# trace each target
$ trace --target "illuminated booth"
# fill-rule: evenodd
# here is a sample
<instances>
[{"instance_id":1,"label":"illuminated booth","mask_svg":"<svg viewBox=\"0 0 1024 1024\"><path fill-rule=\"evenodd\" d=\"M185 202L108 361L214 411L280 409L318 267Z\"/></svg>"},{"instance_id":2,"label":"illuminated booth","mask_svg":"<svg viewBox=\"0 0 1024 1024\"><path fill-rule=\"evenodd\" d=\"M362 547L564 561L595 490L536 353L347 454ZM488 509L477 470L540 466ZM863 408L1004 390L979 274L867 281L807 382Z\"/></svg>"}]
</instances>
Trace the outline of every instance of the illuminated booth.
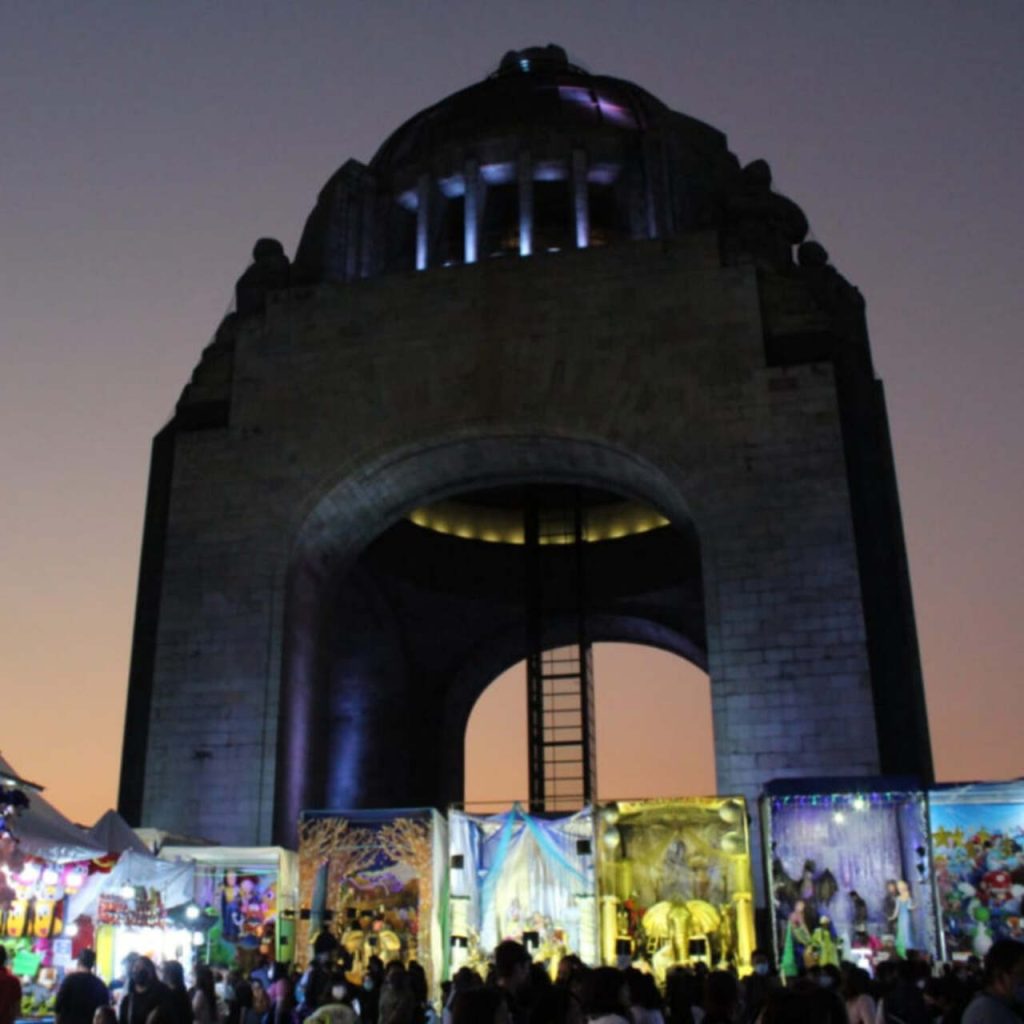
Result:
<instances>
[{"instance_id":1,"label":"illuminated booth","mask_svg":"<svg viewBox=\"0 0 1024 1024\"><path fill-rule=\"evenodd\" d=\"M455 810L449 811L449 890L450 974L465 964L482 969L493 948L505 938L522 942L535 960L554 973L561 958L570 952L591 963L596 962L598 949L593 813L587 808L568 816L530 814L517 804L507 812L482 817Z\"/></svg>"},{"instance_id":2,"label":"illuminated booth","mask_svg":"<svg viewBox=\"0 0 1024 1024\"><path fill-rule=\"evenodd\" d=\"M69 898L80 889L104 851L93 844L87 832L72 823L41 795L41 786L18 777L10 764L0 757L0 942L6 950L11 970L23 980L22 1016L38 1017L52 1014L55 991L63 972L73 964L75 923L67 908Z\"/></svg>"},{"instance_id":3,"label":"illuminated booth","mask_svg":"<svg viewBox=\"0 0 1024 1024\"><path fill-rule=\"evenodd\" d=\"M191 961L199 932L184 918L183 911L192 901L194 881L194 864L190 861L167 863L150 855L129 850L122 853L108 873L94 873L68 901L68 917L79 926L79 938L87 931L97 956L97 972L108 982L120 973L120 966L129 953L148 956L158 963L164 960Z\"/></svg>"},{"instance_id":4,"label":"illuminated booth","mask_svg":"<svg viewBox=\"0 0 1024 1024\"><path fill-rule=\"evenodd\" d=\"M188 861L194 864L194 886L185 921L202 935L202 956L209 963L239 964L243 969L252 969L261 955L288 963L294 959L295 897L298 881L298 862L296 853L279 847L164 846L160 849L160 859L168 861Z\"/></svg>"},{"instance_id":5,"label":"illuminated booth","mask_svg":"<svg viewBox=\"0 0 1024 1024\"><path fill-rule=\"evenodd\" d=\"M433 809L398 809L307 812L300 816L298 866L299 919L296 951L298 963L308 962L312 945L322 932L332 932L352 958L351 978L359 984L370 956L377 955L386 962L417 960L436 986L444 968L442 915L447 843L445 820Z\"/></svg>"},{"instance_id":6,"label":"illuminated booth","mask_svg":"<svg viewBox=\"0 0 1024 1024\"><path fill-rule=\"evenodd\" d=\"M753 894L746 804L741 796L623 801L606 804L598 810L601 910L601 962L622 967L632 961L647 961L662 985L670 968L679 965L691 966L699 962L715 967L732 963L742 975L749 972L754 940Z\"/></svg>"},{"instance_id":7,"label":"illuminated booth","mask_svg":"<svg viewBox=\"0 0 1024 1024\"><path fill-rule=\"evenodd\" d=\"M877 960L906 955L908 949L937 953L937 933L928 850L927 808L924 793L905 780L844 778L815 780L781 780L767 784L761 802L765 857L774 939L782 972L792 978L808 966L838 963L844 957L871 969Z\"/></svg>"},{"instance_id":8,"label":"illuminated booth","mask_svg":"<svg viewBox=\"0 0 1024 1024\"><path fill-rule=\"evenodd\" d=\"M1024 895L1024 780L1004 783L982 783L937 787L929 792L932 861L939 908L944 958L956 958L973 954L983 957L996 939L1008 938L1024 942L1024 915L1021 908Z\"/></svg>"}]
</instances>

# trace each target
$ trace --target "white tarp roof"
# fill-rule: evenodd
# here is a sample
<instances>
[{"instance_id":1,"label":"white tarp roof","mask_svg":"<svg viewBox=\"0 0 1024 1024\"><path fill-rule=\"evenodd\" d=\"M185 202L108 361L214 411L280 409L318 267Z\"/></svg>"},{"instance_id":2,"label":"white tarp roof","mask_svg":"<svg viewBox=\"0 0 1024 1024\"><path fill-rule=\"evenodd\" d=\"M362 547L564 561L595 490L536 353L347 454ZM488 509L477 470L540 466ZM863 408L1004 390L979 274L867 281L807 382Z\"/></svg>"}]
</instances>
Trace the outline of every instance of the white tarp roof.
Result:
<instances>
[{"instance_id":1,"label":"white tarp roof","mask_svg":"<svg viewBox=\"0 0 1024 1024\"><path fill-rule=\"evenodd\" d=\"M108 874L93 874L77 893L69 897L68 920L74 920L81 914L95 916L101 894L118 893L125 886L153 888L161 893L164 907L171 908L188 903L193 899L195 863L191 860L171 862L157 859L150 854L127 851L121 855L113 869Z\"/></svg>"},{"instance_id":2,"label":"white tarp roof","mask_svg":"<svg viewBox=\"0 0 1024 1024\"><path fill-rule=\"evenodd\" d=\"M63 815L36 790L31 789L26 792L30 805L8 823L11 831L19 842L19 849L25 853L55 862L87 860L104 855L108 851L97 846L86 831L80 828ZM8 762L0 754L0 773L15 778L17 774Z\"/></svg>"},{"instance_id":3,"label":"white tarp roof","mask_svg":"<svg viewBox=\"0 0 1024 1024\"><path fill-rule=\"evenodd\" d=\"M149 851L158 855L165 845L188 847L192 846L203 847L217 846L215 842L198 837L194 837L154 827L142 826L133 830Z\"/></svg>"},{"instance_id":4,"label":"white tarp roof","mask_svg":"<svg viewBox=\"0 0 1024 1024\"><path fill-rule=\"evenodd\" d=\"M110 809L101 816L88 832L90 838L108 853L121 853L128 850L149 855L149 849L117 811Z\"/></svg>"}]
</instances>

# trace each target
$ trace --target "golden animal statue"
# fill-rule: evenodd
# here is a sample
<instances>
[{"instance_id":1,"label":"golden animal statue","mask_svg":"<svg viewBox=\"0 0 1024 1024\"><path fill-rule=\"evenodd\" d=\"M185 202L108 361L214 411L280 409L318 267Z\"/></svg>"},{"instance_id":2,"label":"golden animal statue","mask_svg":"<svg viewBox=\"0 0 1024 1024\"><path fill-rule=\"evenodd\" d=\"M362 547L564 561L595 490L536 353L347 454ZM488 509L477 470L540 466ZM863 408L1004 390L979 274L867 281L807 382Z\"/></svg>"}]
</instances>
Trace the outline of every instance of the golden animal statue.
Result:
<instances>
[{"instance_id":1,"label":"golden animal statue","mask_svg":"<svg viewBox=\"0 0 1024 1024\"><path fill-rule=\"evenodd\" d=\"M689 900L684 902L662 901L653 905L643 915L642 926L648 942L648 950L656 979L660 984L664 984L666 974L672 966L691 963L700 958L711 966L710 947L710 936L717 934L722 924L721 914L715 906L703 900ZM703 939L705 954L698 957L691 954L691 941Z\"/></svg>"}]
</instances>

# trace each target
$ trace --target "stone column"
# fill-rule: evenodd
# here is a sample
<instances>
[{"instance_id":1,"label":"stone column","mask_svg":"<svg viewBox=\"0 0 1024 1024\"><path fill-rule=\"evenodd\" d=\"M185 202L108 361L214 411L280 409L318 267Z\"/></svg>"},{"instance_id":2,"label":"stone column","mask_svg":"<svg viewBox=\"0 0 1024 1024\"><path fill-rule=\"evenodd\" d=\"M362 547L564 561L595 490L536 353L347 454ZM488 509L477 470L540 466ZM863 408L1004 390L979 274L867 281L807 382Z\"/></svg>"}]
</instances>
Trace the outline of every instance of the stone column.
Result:
<instances>
[{"instance_id":1,"label":"stone column","mask_svg":"<svg viewBox=\"0 0 1024 1024\"><path fill-rule=\"evenodd\" d=\"M464 262L468 264L475 263L478 258L480 200L480 178L478 161L474 158L470 158L465 161L464 170Z\"/></svg>"},{"instance_id":2,"label":"stone column","mask_svg":"<svg viewBox=\"0 0 1024 1024\"><path fill-rule=\"evenodd\" d=\"M416 270L427 270L428 262L429 234L429 202L430 180L428 175L424 174L419 177L417 189L416 256Z\"/></svg>"},{"instance_id":3,"label":"stone column","mask_svg":"<svg viewBox=\"0 0 1024 1024\"><path fill-rule=\"evenodd\" d=\"M583 150L575 149L572 154L571 168L575 231L575 243L577 248L586 248L589 244L589 213L587 167L587 155Z\"/></svg>"},{"instance_id":4,"label":"stone column","mask_svg":"<svg viewBox=\"0 0 1024 1024\"><path fill-rule=\"evenodd\" d=\"M525 152L520 154L518 163L519 247L521 257L533 254L533 163L530 154Z\"/></svg>"}]
</instances>

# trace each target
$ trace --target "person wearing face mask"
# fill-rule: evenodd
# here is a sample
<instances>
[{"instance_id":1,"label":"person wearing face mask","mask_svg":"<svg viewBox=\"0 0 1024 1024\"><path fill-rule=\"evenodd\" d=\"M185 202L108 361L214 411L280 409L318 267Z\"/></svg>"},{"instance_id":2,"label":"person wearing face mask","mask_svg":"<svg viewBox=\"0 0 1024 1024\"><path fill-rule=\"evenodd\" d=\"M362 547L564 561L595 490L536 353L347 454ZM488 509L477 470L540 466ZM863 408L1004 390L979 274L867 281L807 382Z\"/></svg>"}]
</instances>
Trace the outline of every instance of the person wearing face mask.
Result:
<instances>
[{"instance_id":1,"label":"person wearing face mask","mask_svg":"<svg viewBox=\"0 0 1024 1024\"><path fill-rule=\"evenodd\" d=\"M1024 944L1008 939L1001 939L994 943L985 956L984 967L984 987L969 1004L963 1015L962 1024L1022 1024L1024 1020Z\"/></svg>"},{"instance_id":2,"label":"person wearing face mask","mask_svg":"<svg viewBox=\"0 0 1024 1024\"><path fill-rule=\"evenodd\" d=\"M765 950L757 949L751 955L752 973L741 981L742 1022L749 1024L757 1020L771 991L781 986L778 976L772 965L770 956Z\"/></svg>"},{"instance_id":3,"label":"person wearing face mask","mask_svg":"<svg viewBox=\"0 0 1024 1024\"><path fill-rule=\"evenodd\" d=\"M171 990L157 978L157 970L152 960L147 957L140 956L132 964L127 991L120 1003L118 1016L119 1024L145 1024L155 1009L171 1015Z\"/></svg>"},{"instance_id":4,"label":"person wearing face mask","mask_svg":"<svg viewBox=\"0 0 1024 1024\"><path fill-rule=\"evenodd\" d=\"M306 1019L307 1024L358 1024L359 1018L357 1013L352 1004L352 997L347 980L343 972L338 971L331 974L331 985L327 1000Z\"/></svg>"}]
</instances>

